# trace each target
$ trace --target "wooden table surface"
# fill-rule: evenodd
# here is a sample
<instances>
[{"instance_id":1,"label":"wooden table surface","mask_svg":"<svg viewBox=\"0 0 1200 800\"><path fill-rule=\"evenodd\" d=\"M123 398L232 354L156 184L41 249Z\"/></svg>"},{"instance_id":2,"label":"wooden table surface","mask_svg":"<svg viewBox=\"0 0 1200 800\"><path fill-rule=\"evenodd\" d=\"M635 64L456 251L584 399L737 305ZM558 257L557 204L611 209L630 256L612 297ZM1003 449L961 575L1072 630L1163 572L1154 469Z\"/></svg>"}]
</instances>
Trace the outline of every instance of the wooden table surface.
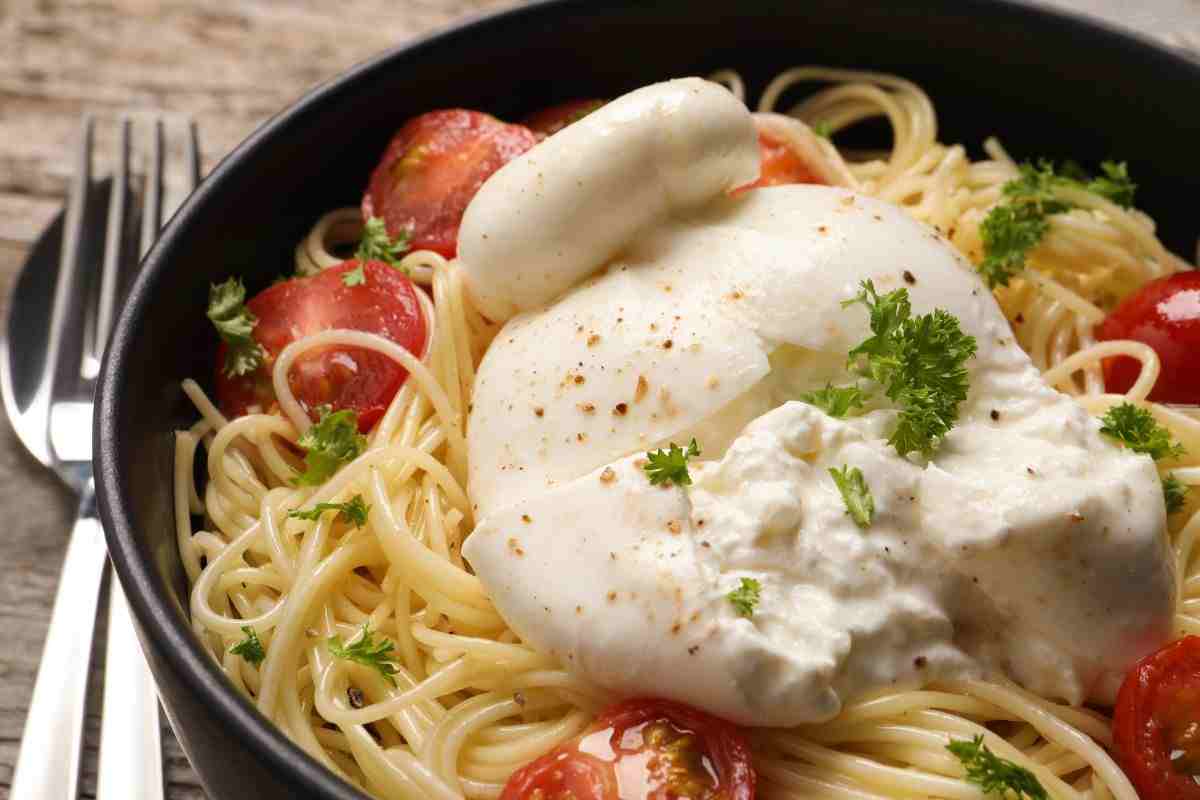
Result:
<instances>
[{"instance_id":1,"label":"wooden table surface","mask_svg":"<svg viewBox=\"0 0 1200 800\"><path fill-rule=\"evenodd\" d=\"M190 113L198 124L205 165L211 166L259 124L311 86L382 49L465 16L513 4L511 0L344 0L340 2L251 0L158 2L147 0L0 0L0 298L0 317L6 312L9 290L32 242L61 206L72 166L72 152L81 111L97 112L103 119L126 109L156 109ZM14 763L74 507L73 496L23 450L5 417L0 423L0 506L9 514L0 535L0 800L7 800ZM1183 45L1200 46L1200 0L1157 0L1133 4L1120 0L1053 0L1053 4L1086 11ZM200 798L204 795L168 729L164 731L169 799ZM94 711L88 718L88 746L84 761L83 795L93 797L99 717ZM92 696L98 702L102 648L95 649ZM101 146L98 173L107 167Z\"/></svg>"}]
</instances>

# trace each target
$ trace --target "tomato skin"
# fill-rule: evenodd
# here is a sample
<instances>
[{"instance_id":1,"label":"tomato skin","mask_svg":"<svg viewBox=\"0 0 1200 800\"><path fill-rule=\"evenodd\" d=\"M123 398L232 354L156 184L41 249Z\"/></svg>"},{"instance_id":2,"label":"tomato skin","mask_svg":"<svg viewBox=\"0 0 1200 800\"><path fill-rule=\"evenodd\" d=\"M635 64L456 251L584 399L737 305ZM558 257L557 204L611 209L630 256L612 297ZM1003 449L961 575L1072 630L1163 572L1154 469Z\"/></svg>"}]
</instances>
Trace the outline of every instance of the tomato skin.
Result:
<instances>
[{"instance_id":1,"label":"tomato skin","mask_svg":"<svg viewBox=\"0 0 1200 800\"><path fill-rule=\"evenodd\" d=\"M644 800L689 800L693 797L718 797L722 800L754 800L757 781L748 745L737 727L686 705L665 700L644 698L625 701L605 710L582 735L523 767L511 776L499 800L558 800L569 796L575 800L639 800L643 797L622 797L619 775L629 778L629 769L640 770L634 784L649 788ZM654 768L657 758L669 758L662 749L656 749L647 726L659 726L659 730L671 730L682 736L694 737L695 746L687 750L704 765L692 771L703 782L715 780L717 784L707 787L702 795L680 794L667 785L650 780L661 775L661 767ZM629 758L629 767L618 770L615 765ZM592 742L584 753L580 743Z\"/></svg>"},{"instance_id":2,"label":"tomato skin","mask_svg":"<svg viewBox=\"0 0 1200 800\"><path fill-rule=\"evenodd\" d=\"M1200 636L1187 636L1170 644L1138 662L1130 671L1120 689L1114 713L1113 734L1121 765L1137 790L1141 800L1200 800L1200 786L1190 772L1176 771L1171 760L1172 751L1185 752L1190 761L1190 770L1200 773Z\"/></svg>"},{"instance_id":3,"label":"tomato skin","mask_svg":"<svg viewBox=\"0 0 1200 800\"><path fill-rule=\"evenodd\" d=\"M514 773L504 787L499 800L531 800L540 789L546 800L555 800L560 797L571 797L577 800L619 800L619 791L615 772L610 764L573 748L563 746L556 749Z\"/></svg>"},{"instance_id":4,"label":"tomato skin","mask_svg":"<svg viewBox=\"0 0 1200 800\"><path fill-rule=\"evenodd\" d=\"M245 304L258 320L252 333L266 353L263 365L250 374L230 378L223 370L226 347L223 342L218 352L216 384L217 403L228 417L245 415L254 404L267 412L275 402L271 372L276 357L291 341L331 328L361 330L382 335L420 357L424 350L427 333L426 321L413 284L403 273L377 260L362 265L365 281L357 286L345 286L342 276L360 266L352 259L308 278L294 278L266 288ZM289 375L290 388L315 421L319 405L331 405L334 411L348 409L357 412L360 431L367 432L381 416L407 376L407 372L386 355L361 348L332 347L304 353L295 361Z\"/></svg>"},{"instance_id":5,"label":"tomato skin","mask_svg":"<svg viewBox=\"0 0 1200 800\"><path fill-rule=\"evenodd\" d=\"M811 184L820 184L824 183L808 166L793 149L784 142L759 129L758 136L761 166L758 180L739 190L786 184L806 183Z\"/></svg>"},{"instance_id":6,"label":"tomato skin","mask_svg":"<svg viewBox=\"0 0 1200 800\"><path fill-rule=\"evenodd\" d=\"M594 99L577 99L537 111L523 119L522 123L540 137L544 138L553 134L593 112L605 104L606 100Z\"/></svg>"},{"instance_id":7,"label":"tomato skin","mask_svg":"<svg viewBox=\"0 0 1200 800\"><path fill-rule=\"evenodd\" d=\"M499 168L537 143L538 137L525 126L508 124L482 112L459 109L448 109L425 113L406 122L393 137L372 176L362 202L363 218L382 217L390 236L395 237L408 230L412 249L433 249L448 258L455 256L458 230L465 209L482 184Z\"/></svg>"},{"instance_id":8,"label":"tomato skin","mask_svg":"<svg viewBox=\"0 0 1200 800\"><path fill-rule=\"evenodd\" d=\"M1161 360L1162 370L1149 396L1151 401L1200 405L1200 271L1189 270L1152 281L1124 300L1095 330L1098 340L1129 339L1145 343L1154 349ZM1140 363L1132 357L1120 356L1104 360L1105 385L1108 392L1123 393L1133 385L1140 371Z\"/></svg>"}]
</instances>

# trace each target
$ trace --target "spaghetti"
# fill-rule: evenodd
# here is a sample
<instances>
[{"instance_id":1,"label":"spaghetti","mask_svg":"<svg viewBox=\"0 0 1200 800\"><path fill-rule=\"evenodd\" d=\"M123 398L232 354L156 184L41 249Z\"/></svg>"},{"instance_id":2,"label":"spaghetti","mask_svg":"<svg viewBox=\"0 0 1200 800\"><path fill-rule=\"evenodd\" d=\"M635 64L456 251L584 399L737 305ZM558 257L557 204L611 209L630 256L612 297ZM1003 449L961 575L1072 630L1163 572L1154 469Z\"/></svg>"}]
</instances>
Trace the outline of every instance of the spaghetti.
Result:
<instances>
[{"instance_id":1,"label":"spaghetti","mask_svg":"<svg viewBox=\"0 0 1200 800\"><path fill-rule=\"evenodd\" d=\"M192 627L235 686L314 759L380 798L495 798L513 771L580 732L611 698L523 643L509 630L459 552L474 523L465 483L467 454L464 438L475 370L497 328L473 308L455 264L431 251L416 251L399 264L416 281L430 336L421 358L372 333L332 329L291 343L275 361L272 378L281 413L226 419L193 380L183 384L201 419L177 435L174 484L179 551L190 582ZM996 754L1031 770L1056 799L1136 800L1135 791L1111 757L1111 723L1101 712L1048 701L995 678L881 692L854 701L830 722L793 729L752 730L762 796L782 798L978 798L946 743L979 735ZM1160 372L1156 352L1135 342L1096 342L1091 330L1118 301L1148 280L1188 267L1155 238L1153 220L1088 193L1063 188L1074 209L1057 215L1023 271L996 295L1018 339L1048 380L1097 415L1123 400L1145 404L1191 455L1173 471L1184 484L1200 485L1200 417L1193 412L1144 402ZM886 117L895 138L887 154L844 154L822 139L819 155L842 184L900 206L941 231L974 262L983 258L979 224L1019 169L996 140L984 143L989 159L972 163L962 146L938 143L935 109L919 87L898 77L804 66L779 75L762 94L757 116L771 126L823 123L833 134L870 117ZM373 350L399 363L410 376L368 436L366 451L318 488L293 486L301 466L292 446L312 423L288 385L287 374L297 355L334 344ZM1200 572L1195 557L1200 511L1171 518L1180 587L1177 633L1200 633ZM330 212L296 248L296 273L310 275L342 261L332 251L362 234L357 209ZM353 640L365 626L394 643L394 676L330 655L327 639ZM310 520L289 517L289 511L348 500L360 493L372 507L369 524L359 529L329 513ZM1142 362L1142 375L1127 395L1105 394L1101 360L1125 354ZM250 627L266 654L258 665L230 652ZM782 99L807 82L830 85L785 110ZM201 490L193 479L193 461L203 447L208 480ZM713 75L741 98L745 92L736 72Z\"/></svg>"}]
</instances>

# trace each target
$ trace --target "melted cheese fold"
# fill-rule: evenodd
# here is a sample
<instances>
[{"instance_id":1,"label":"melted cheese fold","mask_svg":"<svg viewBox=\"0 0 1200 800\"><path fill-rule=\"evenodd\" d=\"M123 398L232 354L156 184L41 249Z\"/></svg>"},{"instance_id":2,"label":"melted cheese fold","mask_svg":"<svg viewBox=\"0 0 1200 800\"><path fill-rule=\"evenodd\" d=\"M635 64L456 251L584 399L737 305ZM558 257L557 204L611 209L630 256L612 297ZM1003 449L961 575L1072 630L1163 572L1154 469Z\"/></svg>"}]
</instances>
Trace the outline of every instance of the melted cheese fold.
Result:
<instances>
[{"instance_id":1,"label":"melted cheese fold","mask_svg":"<svg viewBox=\"0 0 1200 800\"><path fill-rule=\"evenodd\" d=\"M523 311L506 324L480 364L469 429L470 491L480 521L463 550L513 630L596 683L623 693L668 696L745 724L786 725L829 719L849 698L884 685L1001 672L1048 697L1108 701L1129 664L1168 636L1176 596L1161 491L1152 461L1111 444L1076 403L1050 388L1017 345L991 294L948 242L895 207L830 187L784 186L727 197L758 157L753 135L745 138L722 90L690 80L650 86L609 104L599 124L570 126L497 173L467 210L489 233L459 252L469 287L491 308ZM894 412L884 409L840 421L794 399L827 381L846 382L845 352L868 334L865 309L840 307L867 277L883 292L906 285L916 314L945 307L979 343L960 421L928 463L900 458L885 440ZM705 452L688 489L651 487L639 465L645 450L695 435ZM846 465L862 468L877 505L874 523L864 531L851 521L827 469ZM647 154L661 152L665 124L677 152L697 154L686 191L688 170L643 168ZM743 577L762 584L762 600L751 618L738 617L726 596ZM601 154L629 185L614 194L596 169ZM508 282L497 272L506 258L518 271ZM542 193L553 164L555 191Z\"/></svg>"}]
</instances>

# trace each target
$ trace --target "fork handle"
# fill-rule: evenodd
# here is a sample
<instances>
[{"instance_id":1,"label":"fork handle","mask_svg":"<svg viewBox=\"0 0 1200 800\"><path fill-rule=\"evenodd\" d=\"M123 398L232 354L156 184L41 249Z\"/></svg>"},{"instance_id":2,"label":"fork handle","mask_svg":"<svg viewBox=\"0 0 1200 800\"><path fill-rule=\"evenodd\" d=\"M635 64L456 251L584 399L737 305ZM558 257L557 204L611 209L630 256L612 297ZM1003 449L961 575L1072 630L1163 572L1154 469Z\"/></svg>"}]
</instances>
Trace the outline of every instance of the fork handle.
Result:
<instances>
[{"instance_id":1,"label":"fork handle","mask_svg":"<svg viewBox=\"0 0 1200 800\"><path fill-rule=\"evenodd\" d=\"M138 641L130 612L122 587L114 574L110 582L108 627L106 649L103 708L98 766L96 800L162 800L164 792L158 704L156 688Z\"/></svg>"},{"instance_id":2,"label":"fork handle","mask_svg":"<svg viewBox=\"0 0 1200 800\"><path fill-rule=\"evenodd\" d=\"M72 530L55 598L52 615L27 716L10 793L10 800L75 800L77 794L91 650L101 581L106 561L106 552L101 525L97 517L93 482L89 480L81 496L78 517Z\"/></svg>"}]
</instances>

